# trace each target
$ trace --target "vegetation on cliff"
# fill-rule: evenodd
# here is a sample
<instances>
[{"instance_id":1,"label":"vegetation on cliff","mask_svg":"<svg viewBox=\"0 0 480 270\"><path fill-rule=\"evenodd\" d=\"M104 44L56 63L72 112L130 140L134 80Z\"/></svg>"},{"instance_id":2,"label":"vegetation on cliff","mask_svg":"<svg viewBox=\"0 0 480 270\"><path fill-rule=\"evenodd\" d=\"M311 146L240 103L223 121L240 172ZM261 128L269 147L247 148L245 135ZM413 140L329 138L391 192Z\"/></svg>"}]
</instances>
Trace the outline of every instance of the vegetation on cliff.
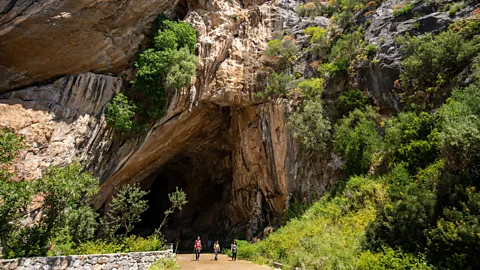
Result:
<instances>
[{"instance_id":1,"label":"vegetation on cliff","mask_svg":"<svg viewBox=\"0 0 480 270\"><path fill-rule=\"evenodd\" d=\"M480 94L480 48L478 11L468 18L456 21L439 33L415 36L410 33L396 39L395 44L402 56L400 77L391 86L401 99L404 110L393 115L383 114L379 107L358 88L357 73L360 68L377 64L378 46L364 42L364 30L355 23L368 25L367 21L358 19L361 14L368 18L380 2L352 1L331 1L328 5L314 1L309 1L298 9L301 16L328 15L334 23L328 28L310 27L304 31L311 38L306 57L298 54L288 59L312 59L308 64L314 71L313 78L291 77L292 89L274 97L286 97L297 101L295 109L290 118L290 126L306 151L313 154L331 149L343 158L345 179L307 210L265 239L255 244L241 243L238 256L263 263L274 261L283 262L286 268L319 269L474 269L480 268L480 261L476 255L480 244L480 201L478 165L480 160L480 136L478 128ZM330 82L345 80L346 86L335 102L336 113L323 111L325 97L321 95ZM305 95L300 84L314 81L322 83L314 88L319 89L318 96ZM399 17L410 13L417 3L412 2L405 6L395 8L394 15ZM284 69L275 71L288 76L295 68L295 60ZM265 94L278 93L269 89ZM313 111L312 103L317 104Z\"/></svg>"},{"instance_id":2,"label":"vegetation on cliff","mask_svg":"<svg viewBox=\"0 0 480 270\"><path fill-rule=\"evenodd\" d=\"M141 131L145 125L165 115L168 100L176 91L180 91L191 84L191 79L195 74L198 60L194 53L194 49L196 41L196 32L188 23L181 21L171 21L160 15L152 30L151 45L140 54L134 64L136 72L135 77L131 82L133 89L127 93L129 99L119 93L109 105L106 115L107 123L117 131L125 133L131 130Z\"/></svg>"}]
</instances>

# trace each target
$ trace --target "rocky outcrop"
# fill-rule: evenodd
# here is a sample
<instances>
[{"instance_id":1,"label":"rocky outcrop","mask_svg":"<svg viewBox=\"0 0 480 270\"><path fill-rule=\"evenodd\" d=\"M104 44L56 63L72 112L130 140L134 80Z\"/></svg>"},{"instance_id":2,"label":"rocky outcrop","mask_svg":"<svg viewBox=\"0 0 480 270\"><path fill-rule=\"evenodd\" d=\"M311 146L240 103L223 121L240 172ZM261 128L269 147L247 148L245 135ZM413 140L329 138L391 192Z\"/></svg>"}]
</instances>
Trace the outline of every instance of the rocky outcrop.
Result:
<instances>
[{"instance_id":1,"label":"rocky outcrop","mask_svg":"<svg viewBox=\"0 0 480 270\"><path fill-rule=\"evenodd\" d=\"M0 96L0 127L9 128L22 136L25 148L21 150L20 156L16 166L16 175L20 178L32 179L41 176L41 171L52 165L64 165L69 163L73 160L80 160L88 163L94 159L101 161L103 155L110 145L111 132L107 131L102 113L107 102L122 88L122 80L112 76L87 73L74 76L65 76L51 84L35 87L31 87L18 91L6 93Z\"/></svg>"},{"instance_id":2,"label":"rocky outcrop","mask_svg":"<svg viewBox=\"0 0 480 270\"><path fill-rule=\"evenodd\" d=\"M24 1L6 0L0 2L0 93L52 79L68 74L72 75L86 72L119 73L127 68L135 56L152 22L159 13L166 12L175 7L178 1L166 0L119 1L109 0L105 1L89 0L56 0L38 1L30 0Z\"/></svg>"}]
</instances>

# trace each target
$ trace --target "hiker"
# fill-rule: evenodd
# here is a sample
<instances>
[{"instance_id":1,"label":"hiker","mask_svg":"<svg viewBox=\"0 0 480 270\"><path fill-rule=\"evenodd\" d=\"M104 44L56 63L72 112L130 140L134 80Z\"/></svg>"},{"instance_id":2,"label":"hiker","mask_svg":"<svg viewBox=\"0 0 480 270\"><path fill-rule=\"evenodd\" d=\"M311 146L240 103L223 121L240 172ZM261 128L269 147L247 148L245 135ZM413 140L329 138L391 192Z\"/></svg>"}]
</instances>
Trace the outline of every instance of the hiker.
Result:
<instances>
[{"instance_id":1,"label":"hiker","mask_svg":"<svg viewBox=\"0 0 480 270\"><path fill-rule=\"evenodd\" d=\"M234 240L232 246L231 244L232 257L232 261L236 261L237 253L237 245L236 240Z\"/></svg>"},{"instance_id":2,"label":"hiker","mask_svg":"<svg viewBox=\"0 0 480 270\"><path fill-rule=\"evenodd\" d=\"M214 246L213 245L215 256L215 260L218 260L218 254L220 251L220 246L218 242L218 241L219 240L215 241Z\"/></svg>"},{"instance_id":3,"label":"hiker","mask_svg":"<svg viewBox=\"0 0 480 270\"><path fill-rule=\"evenodd\" d=\"M194 249L196 257L196 261L199 261L200 255L200 253L202 249L202 244L200 238L200 236L198 236L197 239L194 244Z\"/></svg>"}]
</instances>

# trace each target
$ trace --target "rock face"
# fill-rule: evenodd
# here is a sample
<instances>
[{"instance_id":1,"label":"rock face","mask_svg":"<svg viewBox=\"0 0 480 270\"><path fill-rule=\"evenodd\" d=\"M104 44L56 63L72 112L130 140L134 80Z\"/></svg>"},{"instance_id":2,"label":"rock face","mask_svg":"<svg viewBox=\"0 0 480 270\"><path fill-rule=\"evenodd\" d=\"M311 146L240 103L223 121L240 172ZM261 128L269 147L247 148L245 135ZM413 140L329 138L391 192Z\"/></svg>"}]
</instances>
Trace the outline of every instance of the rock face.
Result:
<instances>
[{"instance_id":1,"label":"rock face","mask_svg":"<svg viewBox=\"0 0 480 270\"><path fill-rule=\"evenodd\" d=\"M90 73L63 77L50 84L37 87L31 87L21 90L0 95L0 127L7 127L19 134L24 138L25 147L20 154L20 159L17 163L16 168L17 177L31 179L41 176L41 171L50 165L64 165L70 163L73 159L88 162L95 159L101 161L103 153L108 150L111 132L107 130L102 115L105 106L122 87L122 81L115 77Z\"/></svg>"},{"instance_id":2,"label":"rock face","mask_svg":"<svg viewBox=\"0 0 480 270\"><path fill-rule=\"evenodd\" d=\"M40 82L44 84L4 93L0 102L0 126L9 127L25 136L27 147L21 154L17 163L20 177L30 178L39 176L44 167L54 164L62 164L76 158L84 162L101 180L100 192L93 202L99 208L107 203L115 187L128 183L140 182L145 189L150 189L149 200L151 208L138 228L144 233L158 226L163 212L169 205L167 194L177 186L185 190L189 202L180 213L173 216L165 232L169 241L188 239L202 231L206 239L216 236L220 239L237 236L254 237L266 226L279 224L292 192L307 200L323 194L331 184L339 179L341 162L332 154L318 159L302 155L286 126L290 105L286 100L256 100L254 94L265 86L259 73L260 63L259 59L269 40L279 31L292 30L299 42L304 42L299 26L311 24L327 25L329 21L321 17L308 21L295 16L296 1L286 0L277 1L251 0L238 1L218 0L164 1L156 0L137 3L104 1L56 2L30 3L12 2L3 6L0 53L0 88L5 91ZM106 127L102 115L106 104L125 84L120 75L100 75L84 71L123 73L137 51L150 22L159 12L168 10L172 14L188 14L185 18L198 32L196 51L201 61L194 84L176 94L171 101L166 116L155 124L145 136L129 138L116 134ZM53 36L57 38L50 47L44 44ZM65 76L51 82L46 80L77 73L81 75Z\"/></svg>"},{"instance_id":3,"label":"rock face","mask_svg":"<svg viewBox=\"0 0 480 270\"><path fill-rule=\"evenodd\" d=\"M36 1L32 0L22 1L6 0L0 2L0 93L13 89L28 86L34 83L57 78L67 74L73 75L90 71L95 72L118 73L126 69L135 56L147 30L152 22L158 14L168 11L174 7L178 1L166 0L117 1L111 0L104 1L90 0L58 0Z\"/></svg>"}]
</instances>

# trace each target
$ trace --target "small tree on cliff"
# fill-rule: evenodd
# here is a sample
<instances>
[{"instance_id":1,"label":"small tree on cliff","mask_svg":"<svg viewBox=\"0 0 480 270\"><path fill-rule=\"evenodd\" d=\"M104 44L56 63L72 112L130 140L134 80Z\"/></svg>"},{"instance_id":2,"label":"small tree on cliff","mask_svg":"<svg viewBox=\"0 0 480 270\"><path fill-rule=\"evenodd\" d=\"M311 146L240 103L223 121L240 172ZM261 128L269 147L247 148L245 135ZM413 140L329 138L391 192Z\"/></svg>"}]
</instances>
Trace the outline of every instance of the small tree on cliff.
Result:
<instances>
[{"instance_id":1,"label":"small tree on cliff","mask_svg":"<svg viewBox=\"0 0 480 270\"><path fill-rule=\"evenodd\" d=\"M138 184L126 185L117 190L117 194L113 198L110 204L110 208L107 213L104 221L105 229L109 236L113 239L115 234L120 228L124 229L125 236L128 236L128 233L132 231L134 227L134 223L141 222L141 214L148 209L148 201L141 199L149 192L141 190Z\"/></svg>"}]
</instances>

